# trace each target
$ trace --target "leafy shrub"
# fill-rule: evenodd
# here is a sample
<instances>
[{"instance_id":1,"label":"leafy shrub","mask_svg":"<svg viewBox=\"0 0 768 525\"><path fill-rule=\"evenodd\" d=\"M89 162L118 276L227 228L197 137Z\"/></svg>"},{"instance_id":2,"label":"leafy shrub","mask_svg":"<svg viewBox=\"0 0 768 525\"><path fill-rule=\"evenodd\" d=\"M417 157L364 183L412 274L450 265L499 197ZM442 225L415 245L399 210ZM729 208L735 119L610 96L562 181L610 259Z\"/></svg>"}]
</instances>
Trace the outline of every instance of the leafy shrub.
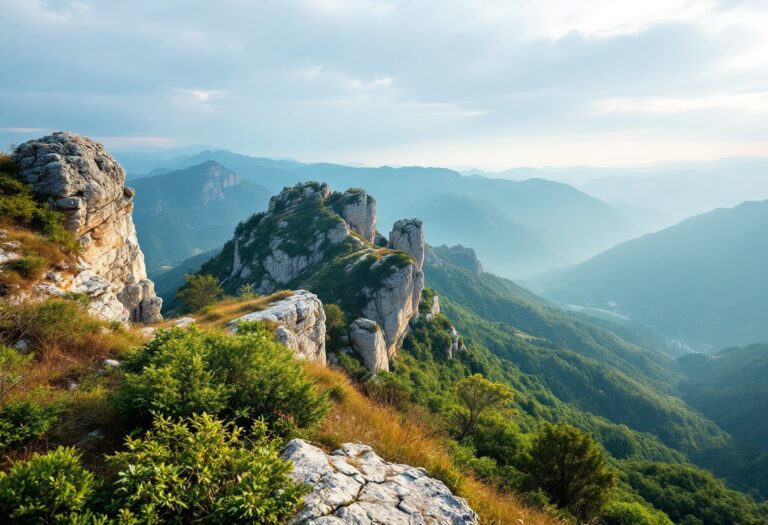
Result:
<instances>
[{"instance_id":1,"label":"leafy shrub","mask_svg":"<svg viewBox=\"0 0 768 525\"><path fill-rule=\"evenodd\" d=\"M322 306L326 316L326 346L329 351L336 351L342 348L342 344L343 338L347 336L348 332L348 326L345 319L344 313L338 305L327 303Z\"/></svg>"},{"instance_id":2,"label":"leafy shrub","mask_svg":"<svg viewBox=\"0 0 768 525\"><path fill-rule=\"evenodd\" d=\"M226 424L206 414L193 416L189 421L175 423L160 416L144 437L126 440L126 450L110 457L109 461L118 471L111 507L124 523L236 523L277 524L289 517L308 490L305 486L292 483L287 475L293 466L288 462L281 460L277 442L265 438L265 425L256 423L250 439L245 439L240 428Z\"/></svg>"},{"instance_id":3,"label":"leafy shrub","mask_svg":"<svg viewBox=\"0 0 768 525\"><path fill-rule=\"evenodd\" d=\"M366 395L376 402L389 405L400 410L406 409L409 405L412 396L412 392L409 384L402 378L392 373L385 372L381 372L365 383L365 391Z\"/></svg>"},{"instance_id":4,"label":"leafy shrub","mask_svg":"<svg viewBox=\"0 0 768 525\"><path fill-rule=\"evenodd\" d=\"M666 515L657 510L650 509L637 502L611 502L604 509L601 516L601 521L606 525L672 525L672 523Z\"/></svg>"},{"instance_id":5,"label":"leafy shrub","mask_svg":"<svg viewBox=\"0 0 768 525\"><path fill-rule=\"evenodd\" d=\"M21 372L33 357L32 353L25 355L20 353L14 349L4 345L0 344L0 401L12 390L21 383L23 377Z\"/></svg>"},{"instance_id":6,"label":"leafy shrub","mask_svg":"<svg viewBox=\"0 0 768 525\"><path fill-rule=\"evenodd\" d=\"M46 433L58 419L58 410L51 406L44 407L28 402L20 402L16 403L10 403L0 408L0 453L25 443Z\"/></svg>"},{"instance_id":7,"label":"leafy shrub","mask_svg":"<svg viewBox=\"0 0 768 525\"><path fill-rule=\"evenodd\" d=\"M458 424L458 437L460 441L471 435L481 416L488 411L502 409L511 403L514 393L508 385L489 381L480 374L474 374L460 380L454 385L453 390L459 405L456 411L456 416Z\"/></svg>"},{"instance_id":8,"label":"leafy shrub","mask_svg":"<svg viewBox=\"0 0 768 525\"><path fill-rule=\"evenodd\" d=\"M337 365L354 381L360 383L369 375L369 371L358 356L348 353L341 353L337 359Z\"/></svg>"},{"instance_id":9,"label":"leafy shrub","mask_svg":"<svg viewBox=\"0 0 768 525\"><path fill-rule=\"evenodd\" d=\"M46 454L33 456L29 461L15 462L8 472L0 472L0 516L8 523L37 524L82 522L89 513L86 506L96 487L96 482L93 475L81 466L79 456L74 449L60 447Z\"/></svg>"},{"instance_id":10,"label":"leafy shrub","mask_svg":"<svg viewBox=\"0 0 768 525\"><path fill-rule=\"evenodd\" d=\"M10 270L15 272L25 279L34 279L38 278L46 267L48 262L45 258L34 255L27 255L22 257L8 261L4 265L7 270Z\"/></svg>"},{"instance_id":11,"label":"leafy shrub","mask_svg":"<svg viewBox=\"0 0 768 525\"><path fill-rule=\"evenodd\" d=\"M288 435L297 428L308 427L320 420L326 412L328 405L326 397L318 393L289 349L275 341L273 334L261 324L240 323L238 335L227 335L217 331L204 331L196 328L161 330L153 339L124 361L125 380L114 396L115 403L121 412L136 423L145 424L150 412L178 419L205 412L233 419L247 427L258 419L263 419L279 434Z\"/></svg>"},{"instance_id":12,"label":"leafy shrub","mask_svg":"<svg viewBox=\"0 0 768 525\"><path fill-rule=\"evenodd\" d=\"M214 303L223 294L223 290L217 278L211 275L185 275L186 284L177 293L177 298L189 309L193 311L198 311Z\"/></svg>"}]
</instances>

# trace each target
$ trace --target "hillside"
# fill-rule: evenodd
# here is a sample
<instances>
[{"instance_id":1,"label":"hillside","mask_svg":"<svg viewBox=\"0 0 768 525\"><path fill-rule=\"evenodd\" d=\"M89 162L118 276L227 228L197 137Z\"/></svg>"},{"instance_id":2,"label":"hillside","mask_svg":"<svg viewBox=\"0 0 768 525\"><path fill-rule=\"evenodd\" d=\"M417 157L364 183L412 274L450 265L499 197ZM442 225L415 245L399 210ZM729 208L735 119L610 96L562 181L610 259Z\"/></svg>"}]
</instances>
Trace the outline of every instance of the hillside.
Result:
<instances>
[{"instance_id":1,"label":"hillside","mask_svg":"<svg viewBox=\"0 0 768 525\"><path fill-rule=\"evenodd\" d=\"M684 221L670 228L623 243L561 274L541 279L539 283L546 296L566 303L610 310L647 324L673 339L680 340L689 345L712 349L732 345L743 345L768 340L768 326L765 322L765 313L768 308L768 275L765 271L768 260L768 201L744 203L732 209L720 209Z\"/></svg>"},{"instance_id":2,"label":"hillside","mask_svg":"<svg viewBox=\"0 0 768 525\"><path fill-rule=\"evenodd\" d=\"M153 275L177 265L187 258L219 247L230 235L233 228L242 217L266 206L270 194L266 189L252 182L243 179L234 172L214 161L205 161L190 167L132 181L136 194L134 214L136 226L145 257L149 273Z\"/></svg>"}]
</instances>

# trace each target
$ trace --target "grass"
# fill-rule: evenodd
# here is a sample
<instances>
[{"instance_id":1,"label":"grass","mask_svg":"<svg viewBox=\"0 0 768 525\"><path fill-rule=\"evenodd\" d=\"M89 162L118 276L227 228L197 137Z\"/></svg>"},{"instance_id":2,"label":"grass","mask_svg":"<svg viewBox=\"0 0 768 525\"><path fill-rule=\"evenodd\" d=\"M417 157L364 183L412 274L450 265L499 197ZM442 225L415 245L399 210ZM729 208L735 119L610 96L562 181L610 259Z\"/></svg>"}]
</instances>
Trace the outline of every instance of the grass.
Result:
<instances>
[{"instance_id":1,"label":"grass","mask_svg":"<svg viewBox=\"0 0 768 525\"><path fill-rule=\"evenodd\" d=\"M406 418L391 408L376 404L359 392L342 372L313 363L306 363L305 368L323 391L327 391L333 402L333 408L321 425L308 438L332 450L345 442L360 442L372 446L376 452L389 461L423 467L434 477L441 480L456 493L466 498L484 525L516 524L521 525L552 525L563 523L547 513L527 507L511 494L502 492L476 478L473 473L461 471L454 463L439 434L430 430L425 420L416 410Z\"/></svg>"},{"instance_id":2,"label":"grass","mask_svg":"<svg viewBox=\"0 0 768 525\"><path fill-rule=\"evenodd\" d=\"M211 305L196 313L190 313L189 316L195 318L198 326L205 328L225 328L231 321L251 312L260 311L265 309L273 302L289 297L293 292L285 290L247 300L239 298L233 297L226 298ZM173 320L168 320L156 326L160 327L171 326Z\"/></svg>"}]
</instances>

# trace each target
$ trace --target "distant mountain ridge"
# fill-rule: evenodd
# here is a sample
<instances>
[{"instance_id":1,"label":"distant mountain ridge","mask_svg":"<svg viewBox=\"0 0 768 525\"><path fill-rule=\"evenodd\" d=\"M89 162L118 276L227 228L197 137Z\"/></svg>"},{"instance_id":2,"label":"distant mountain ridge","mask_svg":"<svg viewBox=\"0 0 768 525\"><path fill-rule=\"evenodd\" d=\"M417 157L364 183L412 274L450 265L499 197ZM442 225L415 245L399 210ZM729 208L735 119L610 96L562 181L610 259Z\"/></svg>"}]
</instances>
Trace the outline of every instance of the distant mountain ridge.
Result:
<instances>
[{"instance_id":1,"label":"distant mountain ridge","mask_svg":"<svg viewBox=\"0 0 768 525\"><path fill-rule=\"evenodd\" d=\"M549 279L543 279L538 283L547 297L571 304L593 306L622 313L639 322L645 323L670 337L711 348L748 344L768 340L768 201L745 202L733 208L724 208L691 218L664 230L625 242Z\"/></svg>"}]
</instances>

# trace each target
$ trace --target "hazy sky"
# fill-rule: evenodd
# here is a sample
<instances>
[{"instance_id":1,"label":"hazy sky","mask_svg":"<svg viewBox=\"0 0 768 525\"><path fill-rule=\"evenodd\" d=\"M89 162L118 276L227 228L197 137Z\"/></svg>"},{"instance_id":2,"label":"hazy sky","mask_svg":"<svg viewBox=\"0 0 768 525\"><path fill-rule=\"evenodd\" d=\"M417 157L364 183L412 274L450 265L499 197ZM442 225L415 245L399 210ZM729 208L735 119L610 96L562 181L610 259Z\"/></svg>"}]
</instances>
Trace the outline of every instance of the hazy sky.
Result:
<instances>
[{"instance_id":1,"label":"hazy sky","mask_svg":"<svg viewBox=\"0 0 768 525\"><path fill-rule=\"evenodd\" d=\"M254 154L297 158L301 160L503 168L522 165L635 165L670 160L701 160L734 155L768 155L768 0L465 0L223 0L211 1L181 0L0 0L0 144L22 141L52 129L65 129L97 137L114 149L209 144Z\"/></svg>"}]
</instances>

